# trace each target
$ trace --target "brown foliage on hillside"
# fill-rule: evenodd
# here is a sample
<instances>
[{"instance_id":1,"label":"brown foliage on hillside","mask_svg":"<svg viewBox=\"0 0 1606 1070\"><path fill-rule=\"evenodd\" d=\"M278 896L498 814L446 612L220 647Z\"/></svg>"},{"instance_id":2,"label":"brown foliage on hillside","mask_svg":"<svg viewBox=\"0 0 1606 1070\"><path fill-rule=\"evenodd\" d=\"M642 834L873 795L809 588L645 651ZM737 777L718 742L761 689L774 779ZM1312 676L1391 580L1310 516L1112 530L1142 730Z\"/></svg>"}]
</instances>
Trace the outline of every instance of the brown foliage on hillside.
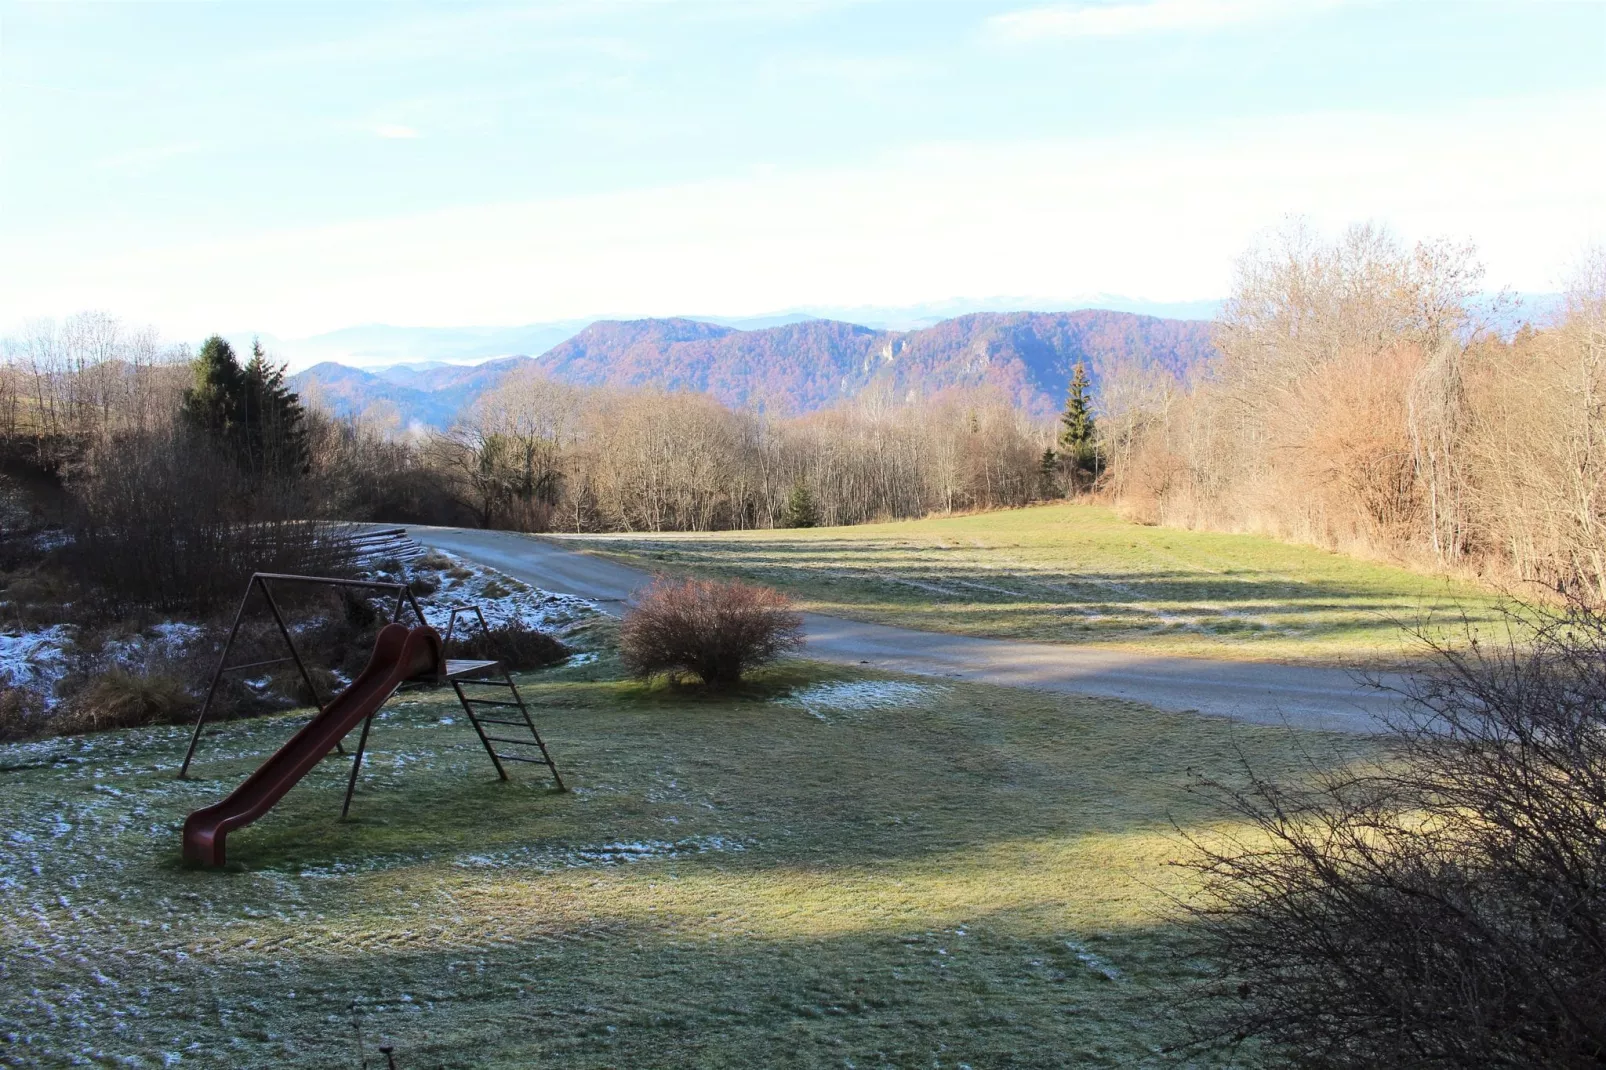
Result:
<instances>
[{"instance_id":1,"label":"brown foliage on hillside","mask_svg":"<svg viewBox=\"0 0 1606 1070\"><path fill-rule=\"evenodd\" d=\"M1147 521L1265 532L1327 545L1416 558L1534 582L1599 601L1606 599L1606 272L1597 263L1584 271L1563 314L1545 329L1526 329L1506 340L1480 323L1477 290L1480 274L1470 249L1435 243L1404 249L1384 232L1356 227L1332 245L1295 230L1245 257L1218 330L1222 359L1211 375L1192 382L1113 374L1132 401L1104 425L1116 497L1131 515Z\"/></svg>"}]
</instances>

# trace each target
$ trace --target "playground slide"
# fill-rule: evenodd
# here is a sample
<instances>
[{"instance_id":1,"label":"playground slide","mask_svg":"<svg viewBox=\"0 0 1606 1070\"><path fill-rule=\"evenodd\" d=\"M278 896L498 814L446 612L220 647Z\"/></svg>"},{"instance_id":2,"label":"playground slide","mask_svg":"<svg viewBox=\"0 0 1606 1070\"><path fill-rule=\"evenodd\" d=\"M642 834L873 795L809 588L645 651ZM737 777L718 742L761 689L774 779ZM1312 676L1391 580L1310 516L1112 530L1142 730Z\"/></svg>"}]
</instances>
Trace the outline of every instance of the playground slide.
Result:
<instances>
[{"instance_id":1,"label":"playground slide","mask_svg":"<svg viewBox=\"0 0 1606 1070\"><path fill-rule=\"evenodd\" d=\"M439 671L442 661L442 641L435 629L391 623L381 629L368 664L358 677L224 800L189 814L183 830L183 854L187 862L218 867L225 863L225 839L228 833L261 817L356 726L381 707L403 681Z\"/></svg>"}]
</instances>

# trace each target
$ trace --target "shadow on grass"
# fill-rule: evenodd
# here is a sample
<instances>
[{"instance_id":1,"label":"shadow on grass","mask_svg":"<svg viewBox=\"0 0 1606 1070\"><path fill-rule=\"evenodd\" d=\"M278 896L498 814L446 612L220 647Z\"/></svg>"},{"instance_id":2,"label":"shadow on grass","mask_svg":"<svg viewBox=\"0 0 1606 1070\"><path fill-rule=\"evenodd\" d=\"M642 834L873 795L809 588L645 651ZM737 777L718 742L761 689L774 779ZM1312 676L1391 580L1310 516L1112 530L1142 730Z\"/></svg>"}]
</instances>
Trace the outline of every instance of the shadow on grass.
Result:
<instances>
[{"instance_id":1,"label":"shadow on grass","mask_svg":"<svg viewBox=\"0 0 1606 1070\"><path fill-rule=\"evenodd\" d=\"M974 685L898 678L802 662L772 666L738 695L715 696L615 679L603 658L594 664L522 676L521 684L574 791L556 795L538 774L500 783L449 693L407 695L376 724L350 822L337 820L348 765L326 761L263 819L230 839L236 874L177 870L178 828L186 812L230 789L290 734L300 717L230 723L213 741L196 784L170 776L187 740L181 728L114 733L76 746L83 762L8 773L0 820L21 835L0 859L7 894L0 1027L28 1036L23 1062L58 1063L90 1046L108 1056L176 1052L198 1064L356 1066L348 1005L361 1000L368 1037L395 1040L405 1066L946 1066L1146 1065L1172 1036L1179 933L1152 919L1174 819L1188 825L1218 818L1181 791L1193 771L1222 774L1241 751L1272 776L1329 741L1121 703Z\"/></svg>"},{"instance_id":2,"label":"shadow on grass","mask_svg":"<svg viewBox=\"0 0 1606 1070\"><path fill-rule=\"evenodd\" d=\"M230 838L230 859L252 870L381 869L520 848L531 865L616 843L683 844L716 840L750 846L740 854L689 860L744 868L781 866L854 867L1021 840L1162 830L1200 816L1198 806L1183 790L1194 770L1224 771L1244 752L1263 770L1292 770L1298 745L1288 731L1158 711L1135 704L933 681L900 684L894 700L880 705L875 699L878 674L789 660L765 670L737 691L725 693L631 681L523 680L522 689L573 792L557 795L539 768L517 769L511 782L500 782L459 710L440 696L423 700L375 728L349 821L336 820L349 764L327 760L262 820ZM840 709L796 697L830 682L864 683L870 704ZM1363 740L1303 736L1305 746L1347 753L1372 745Z\"/></svg>"},{"instance_id":3,"label":"shadow on grass","mask_svg":"<svg viewBox=\"0 0 1606 1070\"><path fill-rule=\"evenodd\" d=\"M394 1045L399 1065L439 1067L831 1067L854 1066L1094 1067L1175 1065L1160 1050L1182 1039L1176 992L1198 975L1184 963L1184 933L1162 926L1107 933L1074 931L1034 911L1010 911L874 931L780 940L752 938L738 929L687 932L646 924L555 926L542 937L417 952L382 927L354 933L343 954L297 955L293 948L195 956L170 966L119 1028L81 1030L73 1041L38 1029L13 1053L47 1062L88 1038L109 1055L190 1049L186 1058L229 1055L219 1065L358 1067L351 1007L359 1008L370 1063L380 1042ZM136 977L126 960L104 965L107 979ZM1241 1054L1219 1065L1253 1065ZM113 992L111 1010L126 998ZM195 1014L202 992L206 1014Z\"/></svg>"}]
</instances>

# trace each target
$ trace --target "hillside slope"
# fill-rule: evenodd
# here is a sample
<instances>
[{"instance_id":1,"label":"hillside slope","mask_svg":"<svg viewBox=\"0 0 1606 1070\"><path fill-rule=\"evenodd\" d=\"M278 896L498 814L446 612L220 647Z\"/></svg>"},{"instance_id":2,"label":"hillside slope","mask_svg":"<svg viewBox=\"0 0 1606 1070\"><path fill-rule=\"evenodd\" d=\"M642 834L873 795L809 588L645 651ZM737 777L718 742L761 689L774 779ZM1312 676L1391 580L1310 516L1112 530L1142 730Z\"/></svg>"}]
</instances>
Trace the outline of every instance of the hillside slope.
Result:
<instances>
[{"instance_id":1,"label":"hillside slope","mask_svg":"<svg viewBox=\"0 0 1606 1070\"><path fill-rule=\"evenodd\" d=\"M815 320L748 331L689 319L598 321L535 359L555 378L583 385L646 386L709 392L729 405L755 405L786 415L816 410L871 390L884 390L899 398L921 396L954 386L993 386L1038 414L1057 410L1075 362L1087 362L1095 378L1113 360L1127 356L1177 371L1210 359L1212 326L1208 321L1172 320L1101 310L1060 313L976 313L908 332L878 330L839 321ZM411 367L367 372L325 362L295 376L294 385L334 411L355 414L380 401L395 405L405 421L443 427L484 392L533 358L515 355L474 366Z\"/></svg>"}]
</instances>

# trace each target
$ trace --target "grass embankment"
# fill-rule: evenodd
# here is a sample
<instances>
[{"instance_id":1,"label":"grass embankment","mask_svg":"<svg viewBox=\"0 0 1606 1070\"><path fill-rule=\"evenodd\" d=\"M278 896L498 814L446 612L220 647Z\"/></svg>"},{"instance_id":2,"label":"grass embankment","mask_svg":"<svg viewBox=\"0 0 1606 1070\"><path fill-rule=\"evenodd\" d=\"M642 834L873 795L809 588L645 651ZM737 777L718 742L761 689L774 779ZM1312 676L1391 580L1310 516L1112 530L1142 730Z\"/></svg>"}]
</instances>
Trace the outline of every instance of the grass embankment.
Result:
<instances>
[{"instance_id":1,"label":"grass embankment","mask_svg":"<svg viewBox=\"0 0 1606 1070\"><path fill-rule=\"evenodd\" d=\"M1475 586L1268 538L1141 526L1124 521L1108 508L1065 504L965 516L836 528L564 539L643 568L737 577L782 588L819 613L926 630L1054 642L1115 644L1180 655L1325 662L1391 662L1406 652L1399 627L1431 617L1451 625L1464 611L1477 622L1493 622L1496 596Z\"/></svg>"},{"instance_id":2,"label":"grass embankment","mask_svg":"<svg viewBox=\"0 0 1606 1070\"><path fill-rule=\"evenodd\" d=\"M0 1064L45 1065L138 1058L137 1065L356 1067L350 1003L360 1004L371 1063L378 1038L393 1040L402 1066L1141 1066L1175 1030L1175 988L1187 975L1159 913L1185 873L1164 864L1177 849L1168 820L1196 826L1213 818L1182 791L1190 770L1222 772L1238 744L1266 771L1290 768L1298 748L1327 741L1114 702L863 674L796 661L767 672L739 696L716 701L622 681L608 657L522 678L573 792L554 794L531 767L500 784L447 691L404 695L377 722L351 822L336 820L347 764L328 760L260 822L230 837L231 873L184 870L177 859L182 816L230 790L300 723L295 715L219 724L202 745L194 781L172 779L186 742L183 728L150 728L0 748L0 920Z\"/></svg>"}]
</instances>

